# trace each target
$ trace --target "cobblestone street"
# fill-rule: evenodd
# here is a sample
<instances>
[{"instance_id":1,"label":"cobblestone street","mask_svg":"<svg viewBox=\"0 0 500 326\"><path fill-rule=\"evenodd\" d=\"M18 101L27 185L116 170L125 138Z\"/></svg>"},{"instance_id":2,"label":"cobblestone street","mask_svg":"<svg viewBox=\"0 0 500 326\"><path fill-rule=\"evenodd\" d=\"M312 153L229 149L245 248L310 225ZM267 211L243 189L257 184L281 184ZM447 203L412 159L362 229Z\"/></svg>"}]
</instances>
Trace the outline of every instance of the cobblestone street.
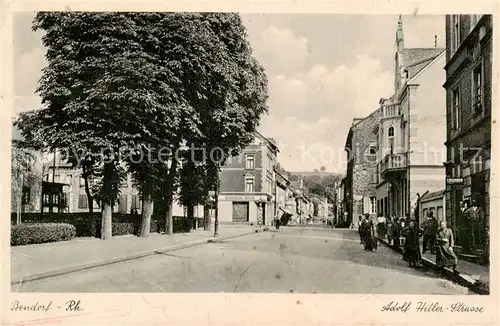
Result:
<instances>
[{"instance_id":1,"label":"cobblestone street","mask_svg":"<svg viewBox=\"0 0 500 326\"><path fill-rule=\"evenodd\" d=\"M384 246L380 246L377 252L366 252L360 246L357 232L352 230L324 230L301 228L283 228L278 232L266 232L157 255L122 263L115 264L14 286L12 291L61 292L270 292L285 293L289 292L310 293L435 294L466 294L468 290L450 282L436 277L433 273L420 270L410 269L400 256Z\"/></svg>"}]
</instances>

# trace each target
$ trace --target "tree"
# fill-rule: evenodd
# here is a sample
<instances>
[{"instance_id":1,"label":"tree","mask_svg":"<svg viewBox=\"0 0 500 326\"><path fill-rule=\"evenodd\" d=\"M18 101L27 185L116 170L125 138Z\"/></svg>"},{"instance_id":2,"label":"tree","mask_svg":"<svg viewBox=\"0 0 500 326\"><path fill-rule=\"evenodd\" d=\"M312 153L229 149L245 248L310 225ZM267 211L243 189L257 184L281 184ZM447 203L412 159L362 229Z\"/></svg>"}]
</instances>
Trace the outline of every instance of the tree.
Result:
<instances>
[{"instance_id":1,"label":"tree","mask_svg":"<svg viewBox=\"0 0 500 326\"><path fill-rule=\"evenodd\" d=\"M68 155L74 148L83 149L85 154L98 161L97 168L98 179L95 184L96 194L102 204L102 219L101 238L106 239L111 238L111 211L119 193L120 178L123 173L118 154L121 146L137 142L144 130L141 118L147 110L154 106L148 92L155 82L156 65L152 65L143 48L142 41L134 20L134 13L84 13L40 12L35 16L33 30L45 30L42 41L47 50L46 57L49 65L43 69L38 92L42 99L43 108L21 118L19 125L25 134L31 133L27 126L36 123L40 142L49 150L61 150Z\"/></svg>"},{"instance_id":2,"label":"tree","mask_svg":"<svg viewBox=\"0 0 500 326\"><path fill-rule=\"evenodd\" d=\"M183 140L205 150L206 154L200 165L189 161L185 167L189 173L182 174L187 180L181 180L181 193L188 195L182 201L189 199L190 204L203 202L209 189L218 181L219 168L231 156L238 155L241 148L246 147L252 140L261 115L267 111L267 78L263 69L252 56L245 29L239 14L217 13L207 13L203 14L174 14L169 31L177 34L176 28L187 34L175 47L185 49L187 55L181 62L189 73L182 78L187 101L194 110L195 126L183 135ZM188 191L187 187L192 186L196 173L206 177L205 183L193 185L197 190Z\"/></svg>"}]
</instances>

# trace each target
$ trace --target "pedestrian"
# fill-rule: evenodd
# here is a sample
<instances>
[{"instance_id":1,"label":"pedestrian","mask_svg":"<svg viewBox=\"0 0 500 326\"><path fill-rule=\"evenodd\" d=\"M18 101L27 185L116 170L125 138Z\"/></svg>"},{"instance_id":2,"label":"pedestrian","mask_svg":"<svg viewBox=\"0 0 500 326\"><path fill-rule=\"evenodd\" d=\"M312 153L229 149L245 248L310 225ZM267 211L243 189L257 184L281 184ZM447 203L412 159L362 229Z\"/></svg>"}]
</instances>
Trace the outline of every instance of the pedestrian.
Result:
<instances>
[{"instance_id":1,"label":"pedestrian","mask_svg":"<svg viewBox=\"0 0 500 326\"><path fill-rule=\"evenodd\" d=\"M386 233L386 224L387 222L385 217L381 215L377 219L377 236L382 239L385 239Z\"/></svg>"},{"instance_id":2,"label":"pedestrian","mask_svg":"<svg viewBox=\"0 0 500 326\"><path fill-rule=\"evenodd\" d=\"M370 219L370 215L365 213L365 217L362 223L363 241L365 250L377 250L377 241L375 237L375 229L373 221Z\"/></svg>"},{"instance_id":3,"label":"pedestrian","mask_svg":"<svg viewBox=\"0 0 500 326\"><path fill-rule=\"evenodd\" d=\"M361 215L357 218L359 219L357 225L358 223L358 233L360 237L360 244L363 244L363 236L362 221L362 217Z\"/></svg>"},{"instance_id":4,"label":"pedestrian","mask_svg":"<svg viewBox=\"0 0 500 326\"><path fill-rule=\"evenodd\" d=\"M484 228L483 226L484 222L484 213L481 207L479 207L475 198L471 203L471 207L467 209L465 213L469 224L470 230L469 236L470 242L469 249L484 249L483 241L486 235L482 232Z\"/></svg>"},{"instance_id":5,"label":"pedestrian","mask_svg":"<svg viewBox=\"0 0 500 326\"><path fill-rule=\"evenodd\" d=\"M276 230L279 231L280 226L281 222L280 218L278 216L277 218L276 216L275 221Z\"/></svg>"},{"instance_id":6,"label":"pedestrian","mask_svg":"<svg viewBox=\"0 0 500 326\"><path fill-rule=\"evenodd\" d=\"M414 220L410 220L409 225L404 231L403 236L405 237L404 250L408 262L410 267L417 267L421 259L419 241L420 237L422 236L423 230L419 228L416 224Z\"/></svg>"},{"instance_id":7,"label":"pedestrian","mask_svg":"<svg viewBox=\"0 0 500 326\"><path fill-rule=\"evenodd\" d=\"M437 219L433 216L433 212L431 211L427 214L427 218L424 223L423 245L422 254L425 254L428 248L430 247L430 250L431 254L435 254L435 242L438 225Z\"/></svg>"},{"instance_id":8,"label":"pedestrian","mask_svg":"<svg viewBox=\"0 0 500 326\"><path fill-rule=\"evenodd\" d=\"M453 267L453 272L458 273L456 269L457 267L458 259L456 255L453 250L454 243L454 239L452 230L448 228L446 220L442 220L436 236L437 247L436 256L436 262L437 266L442 268L447 267Z\"/></svg>"},{"instance_id":9,"label":"pedestrian","mask_svg":"<svg viewBox=\"0 0 500 326\"><path fill-rule=\"evenodd\" d=\"M393 246L394 232L394 224L393 220L389 217L387 225L387 238L389 245Z\"/></svg>"}]
</instances>

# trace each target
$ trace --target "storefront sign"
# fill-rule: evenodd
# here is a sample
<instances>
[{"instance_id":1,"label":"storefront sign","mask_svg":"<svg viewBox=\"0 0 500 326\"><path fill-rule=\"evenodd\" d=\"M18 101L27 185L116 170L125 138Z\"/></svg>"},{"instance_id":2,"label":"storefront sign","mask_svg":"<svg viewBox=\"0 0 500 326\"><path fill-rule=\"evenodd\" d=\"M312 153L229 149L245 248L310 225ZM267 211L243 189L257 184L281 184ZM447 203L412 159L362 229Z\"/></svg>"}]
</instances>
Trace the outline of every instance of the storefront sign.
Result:
<instances>
[{"instance_id":1,"label":"storefront sign","mask_svg":"<svg viewBox=\"0 0 500 326\"><path fill-rule=\"evenodd\" d=\"M228 195L224 196L220 196L222 197L220 199L224 200L233 201L267 201L267 196L262 196L256 195L252 196L244 195L238 196L240 195Z\"/></svg>"},{"instance_id":2,"label":"storefront sign","mask_svg":"<svg viewBox=\"0 0 500 326\"><path fill-rule=\"evenodd\" d=\"M464 182L464 178L447 178L446 180L446 184L451 185L459 184L463 184Z\"/></svg>"}]
</instances>

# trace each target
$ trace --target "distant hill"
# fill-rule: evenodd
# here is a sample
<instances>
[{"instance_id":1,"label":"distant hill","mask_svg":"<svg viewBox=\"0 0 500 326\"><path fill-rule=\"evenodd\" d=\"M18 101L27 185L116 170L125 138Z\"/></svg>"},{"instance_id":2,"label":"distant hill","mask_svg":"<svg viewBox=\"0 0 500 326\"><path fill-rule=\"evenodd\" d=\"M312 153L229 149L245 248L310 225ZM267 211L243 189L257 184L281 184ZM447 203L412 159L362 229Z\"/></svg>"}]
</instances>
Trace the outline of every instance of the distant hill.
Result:
<instances>
[{"instance_id":1,"label":"distant hill","mask_svg":"<svg viewBox=\"0 0 500 326\"><path fill-rule=\"evenodd\" d=\"M335 202L336 194L335 183L341 181L343 177L341 174L337 173L322 171L313 171L311 172L288 172L288 177L292 184L299 184L300 180L304 181L303 182L303 186L308 189L309 193L324 197L327 197L330 203Z\"/></svg>"}]
</instances>

